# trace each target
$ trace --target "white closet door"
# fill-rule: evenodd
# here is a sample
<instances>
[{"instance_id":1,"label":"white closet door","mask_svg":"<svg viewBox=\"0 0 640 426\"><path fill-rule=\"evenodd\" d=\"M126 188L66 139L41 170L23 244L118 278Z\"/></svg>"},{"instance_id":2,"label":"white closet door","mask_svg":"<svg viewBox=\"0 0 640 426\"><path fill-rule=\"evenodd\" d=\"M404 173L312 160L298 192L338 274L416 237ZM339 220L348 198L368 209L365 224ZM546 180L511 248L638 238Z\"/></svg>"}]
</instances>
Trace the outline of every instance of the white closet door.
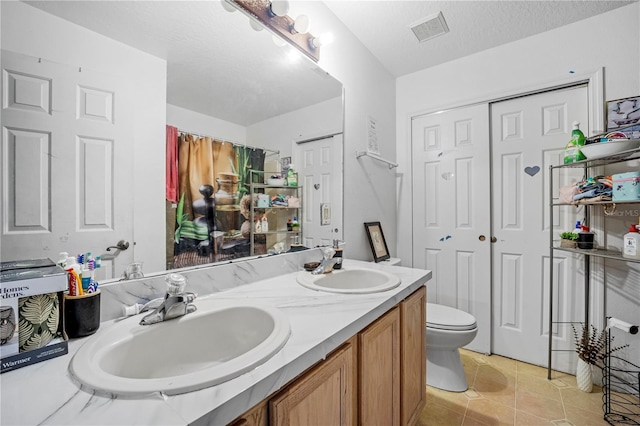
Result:
<instances>
[{"instance_id":1,"label":"white closet door","mask_svg":"<svg viewBox=\"0 0 640 426\"><path fill-rule=\"evenodd\" d=\"M2 240L1 257L2 261L33 258L50 258L57 261L59 251L66 251L73 255L89 251L96 255L105 255L101 279L118 276L133 259L133 231L132 178L133 155L131 95L123 78L26 56L2 50L2 217ZM105 248L116 244L120 239L132 243L128 250L109 260Z\"/></svg>"},{"instance_id":2,"label":"white closet door","mask_svg":"<svg viewBox=\"0 0 640 426\"><path fill-rule=\"evenodd\" d=\"M580 121L583 129L588 129L588 107L586 86L549 92L492 104L491 110L492 142L492 204L493 229L497 242L492 245L493 281L493 353L539 365L547 365L549 266L549 166L563 163L563 147L569 141L573 121ZM583 317L583 278L576 257L558 252L554 259L556 312L554 317L561 322ZM570 207L556 207L554 230L573 228L576 218L582 220L583 212ZM555 200L559 187L579 180L583 173L579 168L553 175ZM559 326L552 330L558 342L556 348L568 347L572 337L570 326ZM568 364L574 357L566 356L554 361L554 367L568 372Z\"/></svg>"},{"instance_id":3,"label":"white closet door","mask_svg":"<svg viewBox=\"0 0 640 426\"><path fill-rule=\"evenodd\" d=\"M413 211L413 266L432 270L433 276L427 287L428 301L454 307L470 313L476 317L479 329L477 337L467 348L482 352L490 352L491 315L490 258L490 175L489 152L489 121L488 104L483 104L417 117L412 121Z\"/></svg>"}]
</instances>

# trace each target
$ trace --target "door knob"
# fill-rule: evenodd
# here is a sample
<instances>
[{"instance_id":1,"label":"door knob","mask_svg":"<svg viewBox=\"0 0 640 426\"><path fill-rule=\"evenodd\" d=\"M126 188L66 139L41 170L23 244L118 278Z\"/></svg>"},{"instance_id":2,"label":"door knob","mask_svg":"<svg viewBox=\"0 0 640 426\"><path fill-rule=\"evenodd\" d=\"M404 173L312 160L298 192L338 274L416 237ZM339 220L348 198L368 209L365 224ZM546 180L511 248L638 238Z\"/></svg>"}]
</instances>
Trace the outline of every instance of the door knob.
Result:
<instances>
[{"instance_id":1,"label":"door knob","mask_svg":"<svg viewBox=\"0 0 640 426\"><path fill-rule=\"evenodd\" d=\"M124 240L119 240L115 246L110 246L106 248L106 251L110 251L112 249L116 249L122 251L127 250L129 247L129 242L128 242Z\"/></svg>"},{"instance_id":2,"label":"door knob","mask_svg":"<svg viewBox=\"0 0 640 426\"><path fill-rule=\"evenodd\" d=\"M497 238L494 236L492 236L490 240L492 242L490 243L494 243L497 242Z\"/></svg>"},{"instance_id":3,"label":"door knob","mask_svg":"<svg viewBox=\"0 0 640 426\"><path fill-rule=\"evenodd\" d=\"M486 239L487 238L483 235L481 235L478 237L480 241L485 241Z\"/></svg>"}]
</instances>

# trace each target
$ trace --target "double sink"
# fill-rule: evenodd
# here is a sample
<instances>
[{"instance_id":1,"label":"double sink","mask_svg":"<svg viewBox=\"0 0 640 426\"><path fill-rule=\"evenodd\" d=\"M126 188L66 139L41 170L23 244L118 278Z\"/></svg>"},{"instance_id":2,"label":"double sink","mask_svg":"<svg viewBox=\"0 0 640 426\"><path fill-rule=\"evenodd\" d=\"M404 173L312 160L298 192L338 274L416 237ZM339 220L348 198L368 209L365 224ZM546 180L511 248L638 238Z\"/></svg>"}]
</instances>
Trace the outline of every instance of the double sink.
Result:
<instances>
[{"instance_id":1,"label":"double sink","mask_svg":"<svg viewBox=\"0 0 640 426\"><path fill-rule=\"evenodd\" d=\"M244 301L233 302L210 298L196 299L197 311L179 318L148 326L140 326L138 316L124 319L89 339L76 353L69 366L72 375L82 384L95 391L131 396L152 394L158 392L169 395L184 393L215 385L237 377L268 361L285 345L290 335L290 325L287 316L278 308ZM354 267L316 276L302 270L296 277L297 282L304 287L323 292L360 294L387 291L400 285L400 278L384 271Z\"/></svg>"}]
</instances>

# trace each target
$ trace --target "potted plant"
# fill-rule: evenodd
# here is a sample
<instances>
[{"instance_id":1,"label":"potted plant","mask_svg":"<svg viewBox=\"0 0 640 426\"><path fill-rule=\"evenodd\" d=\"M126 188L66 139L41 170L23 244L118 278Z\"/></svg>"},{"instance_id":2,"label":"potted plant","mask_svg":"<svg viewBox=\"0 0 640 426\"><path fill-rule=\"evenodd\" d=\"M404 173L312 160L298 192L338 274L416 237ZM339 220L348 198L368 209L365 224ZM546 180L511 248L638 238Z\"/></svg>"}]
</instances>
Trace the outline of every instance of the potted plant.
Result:
<instances>
[{"instance_id":1,"label":"potted plant","mask_svg":"<svg viewBox=\"0 0 640 426\"><path fill-rule=\"evenodd\" d=\"M585 392L591 392L593 383L592 370L594 365L602 366L604 360L610 353L624 348L629 345L613 347L606 351L607 331L605 330L600 331L590 325L586 328L583 323L581 333L578 332L574 324L571 324L573 330L575 345L575 349L578 356L578 361L576 375L577 385L579 389Z\"/></svg>"},{"instance_id":2,"label":"potted plant","mask_svg":"<svg viewBox=\"0 0 640 426\"><path fill-rule=\"evenodd\" d=\"M561 240L560 241L560 247L565 248L575 248L577 247L578 233L572 232L562 232L560 235Z\"/></svg>"}]
</instances>

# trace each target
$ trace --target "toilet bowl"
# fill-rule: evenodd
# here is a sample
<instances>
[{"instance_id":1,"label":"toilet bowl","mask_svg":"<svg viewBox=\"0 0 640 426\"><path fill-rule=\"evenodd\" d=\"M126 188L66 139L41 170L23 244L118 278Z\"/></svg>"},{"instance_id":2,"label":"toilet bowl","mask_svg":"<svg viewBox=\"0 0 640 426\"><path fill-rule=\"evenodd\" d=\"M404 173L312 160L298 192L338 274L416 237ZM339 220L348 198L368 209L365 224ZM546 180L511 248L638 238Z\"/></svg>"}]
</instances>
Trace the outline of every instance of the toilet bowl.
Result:
<instances>
[{"instance_id":1,"label":"toilet bowl","mask_svg":"<svg viewBox=\"0 0 640 426\"><path fill-rule=\"evenodd\" d=\"M448 391L463 392L469 389L458 349L468 344L475 338L477 332L477 325L476 320L472 315L457 309L442 305L427 303L426 345L427 371L427 385Z\"/></svg>"}]
</instances>

